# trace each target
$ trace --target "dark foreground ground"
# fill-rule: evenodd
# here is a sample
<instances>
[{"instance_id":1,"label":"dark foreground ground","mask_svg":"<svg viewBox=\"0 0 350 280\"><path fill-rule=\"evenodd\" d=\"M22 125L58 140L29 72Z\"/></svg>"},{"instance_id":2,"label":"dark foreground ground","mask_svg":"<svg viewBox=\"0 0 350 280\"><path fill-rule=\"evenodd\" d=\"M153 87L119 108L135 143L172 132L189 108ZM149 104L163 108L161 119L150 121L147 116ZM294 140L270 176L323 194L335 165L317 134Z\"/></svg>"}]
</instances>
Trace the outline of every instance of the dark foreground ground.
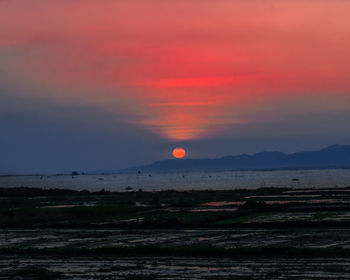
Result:
<instances>
[{"instance_id":1,"label":"dark foreground ground","mask_svg":"<svg viewBox=\"0 0 350 280\"><path fill-rule=\"evenodd\" d=\"M254 190L211 191L188 191L134 192L112 193L103 191L91 193L86 191L50 190L20 188L16 189L0 189L0 279L283 279L350 279L350 188L306 189L267 188Z\"/></svg>"},{"instance_id":2,"label":"dark foreground ground","mask_svg":"<svg viewBox=\"0 0 350 280\"><path fill-rule=\"evenodd\" d=\"M198 257L194 258L184 257L155 257L151 258L139 257L72 257L68 258L58 257L42 257L28 258L21 256L1 256L0 261L1 279L125 279L132 280L145 279L149 280L166 279L215 279L219 280L234 279L246 280L251 279L316 279L326 280L333 279L350 279L350 262L348 258L277 258L240 258L236 259L228 258Z\"/></svg>"}]
</instances>

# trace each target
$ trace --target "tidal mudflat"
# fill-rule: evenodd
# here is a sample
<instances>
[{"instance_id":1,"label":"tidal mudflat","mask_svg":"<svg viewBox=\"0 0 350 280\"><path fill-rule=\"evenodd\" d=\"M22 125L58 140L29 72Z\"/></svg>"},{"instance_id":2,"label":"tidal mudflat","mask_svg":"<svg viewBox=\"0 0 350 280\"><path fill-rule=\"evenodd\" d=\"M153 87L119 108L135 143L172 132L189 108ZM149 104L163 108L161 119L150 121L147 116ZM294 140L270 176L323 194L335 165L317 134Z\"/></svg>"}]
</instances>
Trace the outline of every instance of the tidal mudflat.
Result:
<instances>
[{"instance_id":1,"label":"tidal mudflat","mask_svg":"<svg viewBox=\"0 0 350 280\"><path fill-rule=\"evenodd\" d=\"M324 188L275 188L187 191L135 191L111 192L104 190L94 192L83 190L24 188L0 188L0 279L284 279L346 279L350 277L350 187Z\"/></svg>"},{"instance_id":2,"label":"tidal mudflat","mask_svg":"<svg viewBox=\"0 0 350 280\"><path fill-rule=\"evenodd\" d=\"M243 257L239 258L187 257L106 257L52 257L48 258L38 257L27 257L18 255L0 256L0 279L76 279L83 279L88 280L103 279L107 280L118 279L130 280L187 279L247 280L276 279L317 279L324 280L334 279L341 280L350 278L350 260L346 258L277 258L249 258Z\"/></svg>"},{"instance_id":3,"label":"tidal mudflat","mask_svg":"<svg viewBox=\"0 0 350 280\"><path fill-rule=\"evenodd\" d=\"M9 229L0 231L0 249L15 248L20 250L33 249L68 248L73 249L92 249L110 247L124 247L147 246L174 247L178 246L213 247L228 249L237 248L279 248L339 248L350 249L350 229L346 228L331 229L317 228L305 229L299 228L267 229L234 228L230 229L145 229L141 230L137 229L101 229L97 230L91 229L55 229L13 230Z\"/></svg>"}]
</instances>

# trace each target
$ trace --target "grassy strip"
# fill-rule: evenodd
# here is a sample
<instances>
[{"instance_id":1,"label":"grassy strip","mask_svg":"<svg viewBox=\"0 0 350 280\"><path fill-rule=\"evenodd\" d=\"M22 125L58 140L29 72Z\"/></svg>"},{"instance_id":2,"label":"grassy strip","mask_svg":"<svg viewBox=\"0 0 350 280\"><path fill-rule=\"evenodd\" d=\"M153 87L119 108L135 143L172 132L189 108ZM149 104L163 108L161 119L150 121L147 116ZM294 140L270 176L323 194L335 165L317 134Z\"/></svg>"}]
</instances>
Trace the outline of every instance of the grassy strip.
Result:
<instances>
[{"instance_id":1,"label":"grassy strip","mask_svg":"<svg viewBox=\"0 0 350 280\"><path fill-rule=\"evenodd\" d=\"M214 247L192 246L139 246L129 247L117 246L115 247L103 247L90 249L86 248L61 247L40 249L34 248L23 249L15 248L4 248L0 249L0 254L42 255L89 256L114 255L127 256L194 256L239 257L273 257L277 256L286 257L346 257L346 258L350 257L350 249L340 248L341 247L329 248L304 248L282 247L250 248L233 248L229 249Z\"/></svg>"},{"instance_id":2,"label":"grassy strip","mask_svg":"<svg viewBox=\"0 0 350 280\"><path fill-rule=\"evenodd\" d=\"M19 271L11 271L6 279L26 279L47 280L55 280L63 277L63 274L60 272L52 271L42 267L33 266L29 266L18 270Z\"/></svg>"}]
</instances>

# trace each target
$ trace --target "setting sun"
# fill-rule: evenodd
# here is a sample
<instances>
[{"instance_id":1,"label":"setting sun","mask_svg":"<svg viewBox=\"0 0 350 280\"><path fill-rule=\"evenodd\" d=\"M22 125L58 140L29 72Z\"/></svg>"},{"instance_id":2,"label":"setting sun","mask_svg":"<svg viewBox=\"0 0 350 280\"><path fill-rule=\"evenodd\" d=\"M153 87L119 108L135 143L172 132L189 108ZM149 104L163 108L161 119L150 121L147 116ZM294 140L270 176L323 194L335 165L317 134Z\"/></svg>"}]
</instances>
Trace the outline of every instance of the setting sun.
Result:
<instances>
[{"instance_id":1,"label":"setting sun","mask_svg":"<svg viewBox=\"0 0 350 280\"><path fill-rule=\"evenodd\" d=\"M175 158L182 158L186 155L186 151L182 148L175 148L172 153Z\"/></svg>"}]
</instances>

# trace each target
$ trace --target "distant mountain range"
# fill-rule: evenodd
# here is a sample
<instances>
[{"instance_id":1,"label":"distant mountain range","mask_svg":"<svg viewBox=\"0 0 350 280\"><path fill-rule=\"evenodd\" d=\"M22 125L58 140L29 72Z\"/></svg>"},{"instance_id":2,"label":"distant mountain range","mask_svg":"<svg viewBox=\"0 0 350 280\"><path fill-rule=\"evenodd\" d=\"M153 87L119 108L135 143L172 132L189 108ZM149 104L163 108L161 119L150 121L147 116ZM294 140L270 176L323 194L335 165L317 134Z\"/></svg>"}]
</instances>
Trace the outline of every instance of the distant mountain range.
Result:
<instances>
[{"instance_id":1,"label":"distant mountain range","mask_svg":"<svg viewBox=\"0 0 350 280\"><path fill-rule=\"evenodd\" d=\"M154 172L177 172L200 171L210 171L253 170L277 170L300 169L325 169L350 168L350 145L333 145L317 151L307 151L288 154L280 152L262 152L251 155L245 154L234 156L227 156L215 159L174 159L157 161L149 165L138 166L116 171L105 171L105 173L115 173Z\"/></svg>"}]
</instances>

